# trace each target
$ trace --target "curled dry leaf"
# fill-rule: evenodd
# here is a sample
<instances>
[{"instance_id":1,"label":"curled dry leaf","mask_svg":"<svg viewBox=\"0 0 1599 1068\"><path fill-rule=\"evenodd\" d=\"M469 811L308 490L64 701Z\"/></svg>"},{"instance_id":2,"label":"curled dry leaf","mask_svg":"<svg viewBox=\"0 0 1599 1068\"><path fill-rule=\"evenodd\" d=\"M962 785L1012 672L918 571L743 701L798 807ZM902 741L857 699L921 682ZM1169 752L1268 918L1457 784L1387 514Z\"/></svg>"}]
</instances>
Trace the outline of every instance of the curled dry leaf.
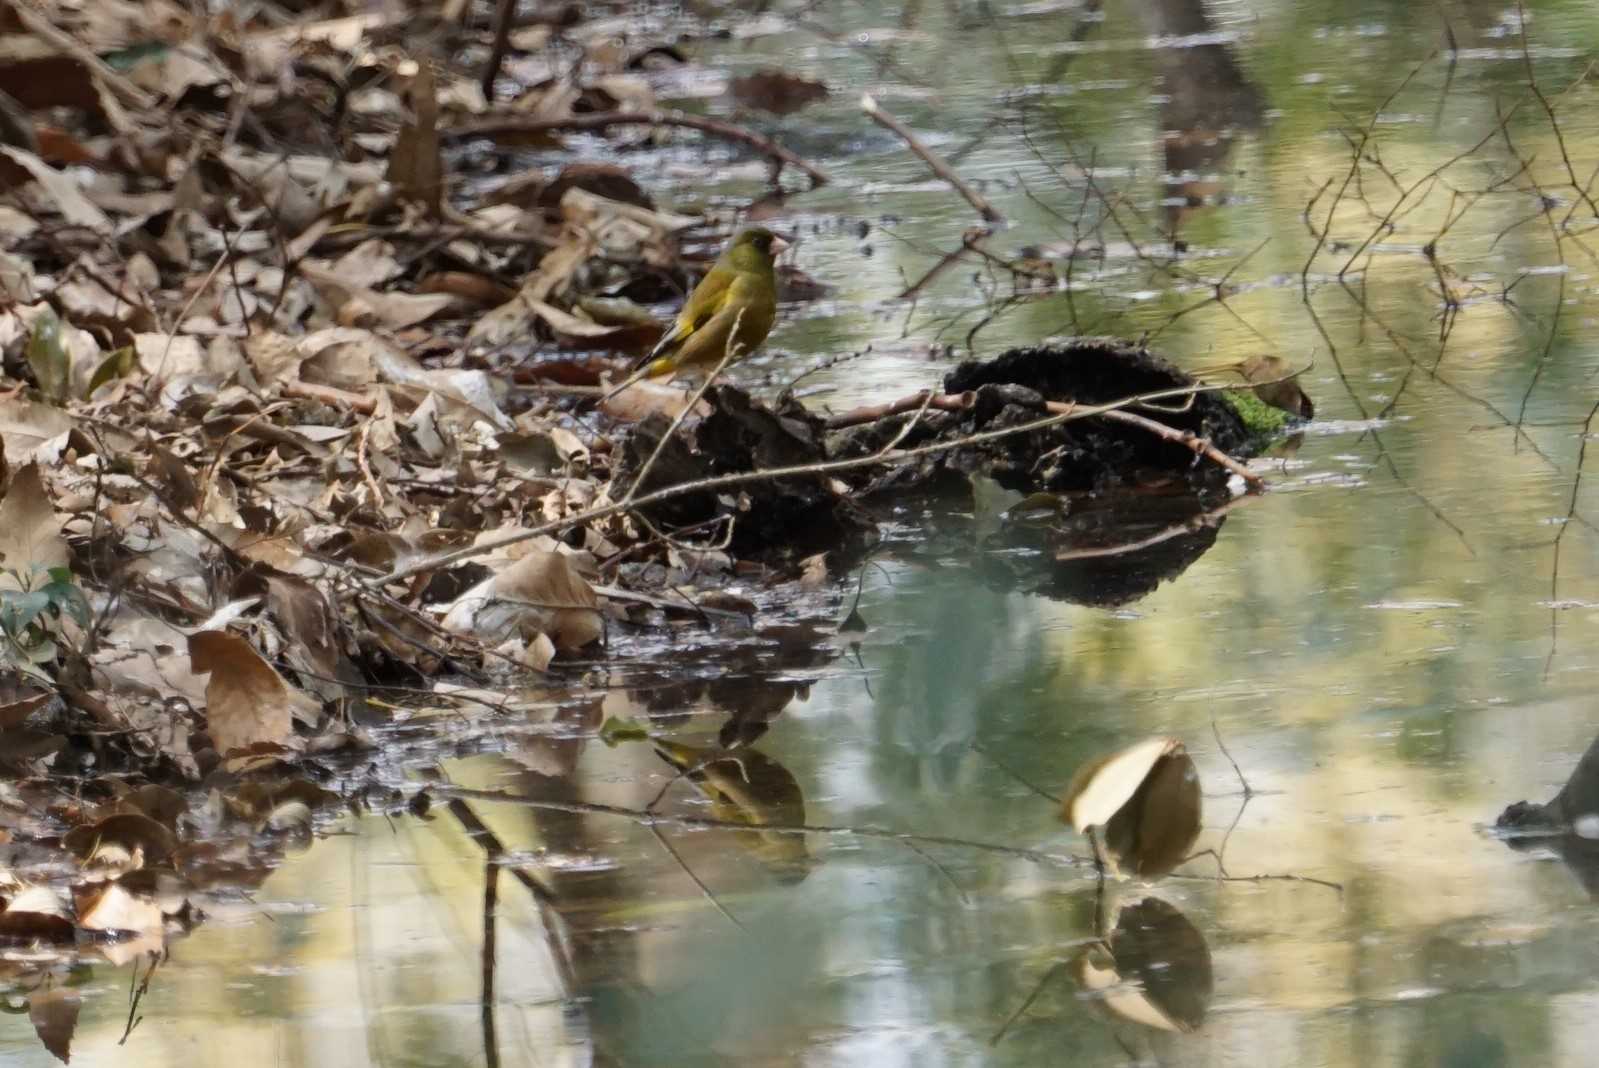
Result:
<instances>
[{"instance_id":1,"label":"curled dry leaf","mask_svg":"<svg viewBox=\"0 0 1599 1068\"><path fill-rule=\"evenodd\" d=\"M1202 802L1197 770L1178 739L1157 736L1085 765L1074 777L1065 796L1062 818L1081 833L1095 827L1104 827L1106 848L1112 862L1140 877L1151 878L1167 874L1186 858L1200 831Z\"/></svg>"},{"instance_id":2,"label":"curled dry leaf","mask_svg":"<svg viewBox=\"0 0 1599 1068\"><path fill-rule=\"evenodd\" d=\"M202 631L189 637L188 648L193 672L209 675L206 692L208 730L218 754L262 743L286 744L290 741L295 714L311 717L314 702L291 688L244 638L224 631Z\"/></svg>"},{"instance_id":3,"label":"curled dry leaf","mask_svg":"<svg viewBox=\"0 0 1599 1068\"><path fill-rule=\"evenodd\" d=\"M144 935L159 934L163 929L164 919L160 904L151 896L131 893L118 880L104 883L88 884L80 889L78 925L85 930L126 932Z\"/></svg>"},{"instance_id":4,"label":"curled dry leaf","mask_svg":"<svg viewBox=\"0 0 1599 1068\"><path fill-rule=\"evenodd\" d=\"M603 633L603 622L598 609L598 595L573 566L568 555L534 548L496 575L471 588L454 601L445 614L442 626L455 633L473 635L484 641L496 642L516 632L531 638L540 633L547 635L557 650L574 651L596 640Z\"/></svg>"},{"instance_id":5,"label":"curled dry leaf","mask_svg":"<svg viewBox=\"0 0 1599 1068\"><path fill-rule=\"evenodd\" d=\"M1242 362L1238 367L1239 373L1253 385L1256 396L1265 403L1303 419L1313 419L1315 410L1313 402L1300 386L1297 375L1289 376L1292 368L1288 360L1276 355L1256 355Z\"/></svg>"}]
</instances>

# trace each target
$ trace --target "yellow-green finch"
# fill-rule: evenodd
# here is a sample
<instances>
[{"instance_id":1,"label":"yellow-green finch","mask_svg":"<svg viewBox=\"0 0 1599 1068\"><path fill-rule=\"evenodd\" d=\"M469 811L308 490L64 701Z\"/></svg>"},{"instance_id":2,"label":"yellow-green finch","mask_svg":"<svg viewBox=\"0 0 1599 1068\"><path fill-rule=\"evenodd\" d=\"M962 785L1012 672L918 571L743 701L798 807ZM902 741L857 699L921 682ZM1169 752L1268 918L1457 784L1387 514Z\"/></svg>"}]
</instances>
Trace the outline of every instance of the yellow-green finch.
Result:
<instances>
[{"instance_id":1,"label":"yellow-green finch","mask_svg":"<svg viewBox=\"0 0 1599 1068\"><path fill-rule=\"evenodd\" d=\"M788 244L765 228L748 228L738 234L693 291L671 327L632 373L605 395L605 400L644 378L670 376L690 368L709 373L732 349L732 362L746 357L763 342L777 319L775 258Z\"/></svg>"}]
</instances>

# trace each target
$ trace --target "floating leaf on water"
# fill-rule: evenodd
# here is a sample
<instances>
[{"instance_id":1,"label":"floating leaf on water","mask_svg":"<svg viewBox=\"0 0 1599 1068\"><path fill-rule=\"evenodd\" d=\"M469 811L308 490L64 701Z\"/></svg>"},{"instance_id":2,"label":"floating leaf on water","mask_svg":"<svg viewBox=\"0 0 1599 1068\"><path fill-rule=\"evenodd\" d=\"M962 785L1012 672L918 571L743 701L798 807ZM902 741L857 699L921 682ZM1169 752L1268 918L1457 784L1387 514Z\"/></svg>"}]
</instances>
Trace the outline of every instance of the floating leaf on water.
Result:
<instances>
[{"instance_id":1,"label":"floating leaf on water","mask_svg":"<svg viewBox=\"0 0 1599 1068\"><path fill-rule=\"evenodd\" d=\"M1151 878L1167 874L1187 857L1200 831L1202 800L1196 768L1178 739L1157 736L1082 767L1068 788L1061 817L1081 833L1093 827L1103 827L1105 846L1112 861L1136 876Z\"/></svg>"},{"instance_id":2,"label":"floating leaf on water","mask_svg":"<svg viewBox=\"0 0 1599 1068\"><path fill-rule=\"evenodd\" d=\"M1091 827L1104 825L1131 799L1160 758L1182 746L1175 738L1154 737L1086 764L1074 776L1066 792L1062 819L1081 834Z\"/></svg>"}]
</instances>

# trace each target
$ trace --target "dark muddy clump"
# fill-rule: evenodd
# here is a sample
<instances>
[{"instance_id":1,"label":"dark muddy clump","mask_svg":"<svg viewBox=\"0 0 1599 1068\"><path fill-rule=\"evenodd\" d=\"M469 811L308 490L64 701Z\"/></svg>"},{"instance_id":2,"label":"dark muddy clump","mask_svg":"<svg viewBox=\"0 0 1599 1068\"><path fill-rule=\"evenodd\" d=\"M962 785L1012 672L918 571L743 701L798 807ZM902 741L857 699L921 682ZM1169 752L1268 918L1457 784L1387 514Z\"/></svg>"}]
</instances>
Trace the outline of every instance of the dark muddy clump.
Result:
<instances>
[{"instance_id":1,"label":"dark muddy clump","mask_svg":"<svg viewBox=\"0 0 1599 1068\"><path fill-rule=\"evenodd\" d=\"M866 488L874 493L960 487L972 473L988 476L1007 489L1023 493L1103 491L1182 478L1196 493L1222 488L1228 473L1180 443L1164 440L1145 429L1098 417L1088 417L1040 429L957 446L880 475ZM1091 405L1193 385L1193 378L1139 345L1111 338L1081 338L1057 345L1010 350L991 360L964 362L945 378L946 393L972 393L974 403L965 411L924 413L900 447L951 441L1024 424L1047 415L1044 402L1059 401ZM1128 410L1171 428L1196 434L1235 457L1247 453L1248 435L1235 411L1216 395L1200 393L1132 407ZM880 421L844 434L836 451L841 456L866 455L893 439L910 415Z\"/></svg>"}]
</instances>

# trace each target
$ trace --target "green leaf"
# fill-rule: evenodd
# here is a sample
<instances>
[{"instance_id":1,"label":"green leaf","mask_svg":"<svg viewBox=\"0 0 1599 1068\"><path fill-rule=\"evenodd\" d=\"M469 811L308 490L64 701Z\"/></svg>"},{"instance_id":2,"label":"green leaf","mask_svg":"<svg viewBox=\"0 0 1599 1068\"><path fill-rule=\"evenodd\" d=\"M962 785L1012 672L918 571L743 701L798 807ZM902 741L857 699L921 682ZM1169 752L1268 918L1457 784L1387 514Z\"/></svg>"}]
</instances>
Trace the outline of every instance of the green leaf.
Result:
<instances>
[{"instance_id":1,"label":"green leaf","mask_svg":"<svg viewBox=\"0 0 1599 1068\"><path fill-rule=\"evenodd\" d=\"M649 735L646 729L636 721L625 717L612 717L606 719L600 728L599 736L606 745L613 748L625 742L648 740Z\"/></svg>"},{"instance_id":2,"label":"green leaf","mask_svg":"<svg viewBox=\"0 0 1599 1068\"><path fill-rule=\"evenodd\" d=\"M90 398L101 387L117 379L131 374L137 365L136 350L131 346L125 346L109 353L96 368L84 393L84 399Z\"/></svg>"},{"instance_id":3,"label":"green leaf","mask_svg":"<svg viewBox=\"0 0 1599 1068\"><path fill-rule=\"evenodd\" d=\"M131 70L141 62L154 59L164 59L172 50L171 46L162 42L148 42L132 45L106 54L102 57L107 64L119 72L125 72Z\"/></svg>"},{"instance_id":4,"label":"green leaf","mask_svg":"<svg viewBox=\"0 0 1599 1068\"><path fill-rule=\"evenodd\" d=\"M59 401L66 400L70 382L70 361L61 337L62 323L52 310L47 309L36 321L26 351L27 360L34 373L40 391L49 399Z\"/></svg>"},{"instance_id":5,"label":"green leaf","mask_svg":"<svg viewBox=\"0 0 1599 1068\"><path fill-rule=\"evenodd\" d=\"M15 640L20 640L22 633L45 611L51 606L51 599L41 591L4 591L0 596L0 627Z\"/></svg>"},{"instance_id":6,"label":"green leaf","mask_svg":"<svg viewBox=\"0 0 1599 1068\"><path fill-rule=\"evenodd\" d=\"M81 588L70 580L70 572L64 568L52 568L51 573L53 580L36 591L48 597L52 608L58 612L65 612L81 626L87 628L90 624L91 613L89 603ZM66 582L54 577L56 573L64 571L69 576Z\"/></svg>"}]
</instances>

